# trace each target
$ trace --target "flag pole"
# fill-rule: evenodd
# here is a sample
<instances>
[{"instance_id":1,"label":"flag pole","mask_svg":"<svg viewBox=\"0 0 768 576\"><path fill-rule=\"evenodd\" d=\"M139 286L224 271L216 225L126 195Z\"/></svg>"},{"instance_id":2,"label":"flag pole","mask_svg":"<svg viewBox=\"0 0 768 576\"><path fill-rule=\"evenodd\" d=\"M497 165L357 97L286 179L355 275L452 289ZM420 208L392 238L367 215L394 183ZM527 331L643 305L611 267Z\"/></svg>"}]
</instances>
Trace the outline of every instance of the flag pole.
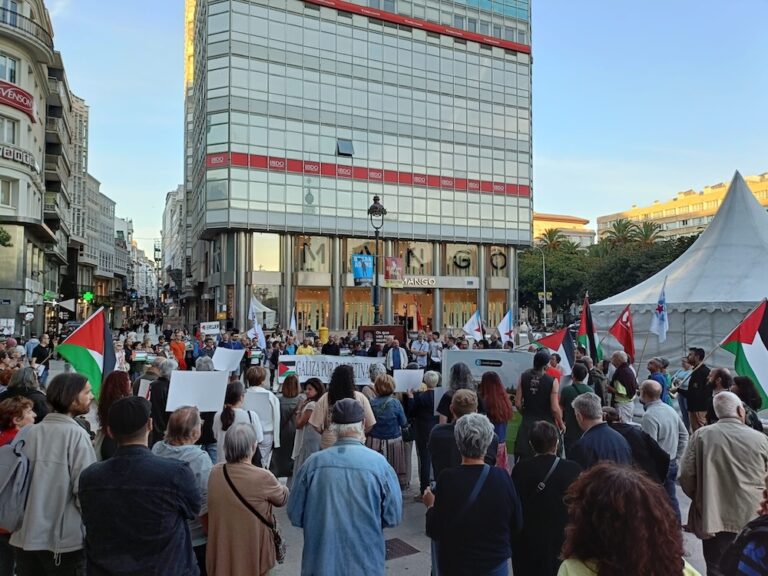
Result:
<instances>
[{"instance_id":1,"label":"flag pole","mask_svg":"<svg viewBox=\"0 0 768 576\"><path fill-rule=\"evenodd\" d=\"M638 358L636 372L639 372L640 366L641 366L643 357L646 350L647 345L650 332L650 330L646 332L646 336L644 342L641 354Z\"/></svg>"}]
</instances>

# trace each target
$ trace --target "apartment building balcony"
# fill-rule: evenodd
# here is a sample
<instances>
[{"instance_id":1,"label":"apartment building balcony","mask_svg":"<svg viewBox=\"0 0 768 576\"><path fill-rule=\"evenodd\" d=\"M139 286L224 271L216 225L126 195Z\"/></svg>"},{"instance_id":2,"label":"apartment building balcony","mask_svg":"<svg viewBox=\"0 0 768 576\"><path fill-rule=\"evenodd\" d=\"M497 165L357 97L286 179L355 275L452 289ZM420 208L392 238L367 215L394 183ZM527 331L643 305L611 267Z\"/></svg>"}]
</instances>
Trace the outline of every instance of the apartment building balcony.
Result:
<instances>
[{"instance_id":1,"label":"apartment building balcony","mask_svg":"<svg viewBox=\"0 0 768 576\"><path fill-rule=\"evenodd\" d=\"M47 105L55 107L60 107L66 110L70 110L72 105L69 90L65 81L55 76L48 76L48 80L49 94L47 100ZM49 67L49 75L52 71Z\"/></svg>"},{"instance_id":2,"label":"apartment building balcony","mask_svg":"<svg viewBox=\"0 0 768 576\"><path fill-rule=\"evenodd\" d=\"M47 144L45 158L45 177L46 181L68 181L71 174L71 166L66 146L59 144Z\"/></svg>"},{"instance_id":3,"label":"apartment building balcony","mask_svg":"<svg viewBox=\"0 0 768 576\"><path fill-rule=\"evenodd\" d=\"M0 12L0 35L21 43L32 51L38 60L47 63L51 61L53 54L53 40L51 34L37 22L13 10L2 8Z\"/></svg>"}]
</instances>

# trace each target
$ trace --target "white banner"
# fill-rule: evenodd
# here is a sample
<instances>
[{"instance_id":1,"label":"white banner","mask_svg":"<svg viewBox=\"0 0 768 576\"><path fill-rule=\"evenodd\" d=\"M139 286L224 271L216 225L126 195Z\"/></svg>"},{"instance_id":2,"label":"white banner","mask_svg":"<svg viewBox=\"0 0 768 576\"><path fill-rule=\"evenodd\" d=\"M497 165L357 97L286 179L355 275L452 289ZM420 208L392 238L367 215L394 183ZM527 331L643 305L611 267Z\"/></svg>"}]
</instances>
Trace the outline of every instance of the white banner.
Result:
<instances>
[{"instance_id":1,"label":"white banner","mask_svg":"<svg viewBox=\"0 0 768 576\"><path fill-rule=\"evenodd\" d=\"M220 321L213 321L211 322L202 322L200 325L200 330L203 335L215 335L219 334L220 328Z\"/></svg>"},{"instance_id":2,"label":"white banner","mask_svg":"<svg viewBox=\"0 0 768 576\"><path fill-rule=\"evenodd\" d=\"M310 378L318 378L325 384L329 383L332 374L336 367L342 365L349 365L353 367L355 374L355 385L361 386L374 384L369 379L369 369L372 364L384 364L385 359L381 357L309 355L280 355L278 375L279 383L283 383L286 376L290 374L295 374L299 377L299 381L303 383Z\"/></svg>"}]
</instances>

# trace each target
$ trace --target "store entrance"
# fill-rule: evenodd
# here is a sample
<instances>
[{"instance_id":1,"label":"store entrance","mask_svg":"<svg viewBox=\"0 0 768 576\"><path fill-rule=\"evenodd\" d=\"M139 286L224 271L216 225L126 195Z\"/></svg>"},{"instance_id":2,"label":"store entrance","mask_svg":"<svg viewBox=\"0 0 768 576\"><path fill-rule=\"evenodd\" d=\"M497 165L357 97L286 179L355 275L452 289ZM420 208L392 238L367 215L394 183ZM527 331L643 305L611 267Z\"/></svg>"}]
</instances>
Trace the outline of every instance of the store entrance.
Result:
<instances>
[{"instance_id":1,"label":"store entrance","mask_svg":"<svg viewBox=\"0 0 768 576\"><path fill-rule=\"evenodd\" d=\"M393 291L393 315L395 323L406 326L406 331L428 330L432 330L433 304L433 297L432 290L406 290L398 289Z\"/></svg>"}]
</instances>

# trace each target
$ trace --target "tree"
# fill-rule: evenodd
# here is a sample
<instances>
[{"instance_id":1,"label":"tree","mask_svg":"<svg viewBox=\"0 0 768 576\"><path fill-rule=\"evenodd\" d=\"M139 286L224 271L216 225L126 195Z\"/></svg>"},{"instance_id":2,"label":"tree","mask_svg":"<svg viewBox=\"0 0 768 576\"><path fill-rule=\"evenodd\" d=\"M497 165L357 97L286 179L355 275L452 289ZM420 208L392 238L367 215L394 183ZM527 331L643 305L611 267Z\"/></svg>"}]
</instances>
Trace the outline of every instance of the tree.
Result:
<instances>
[{"instance_id":1,"label":"tree","mask_svg":"<svg viewBox=\"0 0 768 576\"><path fill-rule=\"evenodd\" d=\"M564 233L560 229L554 228L550 228L543 231L541 235L537 239L541 247L552 250L556 250L560 248L562 244L568 240Z\"/></svg>"},{"instance_id":2,"label":"tree","mask_svg":"<svg viewBox=\"0 0 768 576\"><path fill-rule=\"evenodd\" d=\"M664 228L662 224L652 221L644 221L636 226L636 230L635 237L636 241L643 245L648 246L658 241L662 238L661 233Z\"/></svg>"},{"instance_id":3,"label":"tree","mask_svg":"<svg viewBox=\"0 0 768 576\"><path fill-rule=\"evenodd\" d=\"M620 218L610 224L610 226L603 238L607 241L615 245L624 245L635 241L637 234L637 224L626 218Z\"/></svg>"},{"instance_id":4,"label":"tree","mask_svg":"<svg viewBox=\"0 0 768 576\"><path fill-rule=\"evenodd\" d=\"M0 227L0 247L12 247L13 245L11 241L11 235L2 227Z\"/></svg>"}]
</instances>

